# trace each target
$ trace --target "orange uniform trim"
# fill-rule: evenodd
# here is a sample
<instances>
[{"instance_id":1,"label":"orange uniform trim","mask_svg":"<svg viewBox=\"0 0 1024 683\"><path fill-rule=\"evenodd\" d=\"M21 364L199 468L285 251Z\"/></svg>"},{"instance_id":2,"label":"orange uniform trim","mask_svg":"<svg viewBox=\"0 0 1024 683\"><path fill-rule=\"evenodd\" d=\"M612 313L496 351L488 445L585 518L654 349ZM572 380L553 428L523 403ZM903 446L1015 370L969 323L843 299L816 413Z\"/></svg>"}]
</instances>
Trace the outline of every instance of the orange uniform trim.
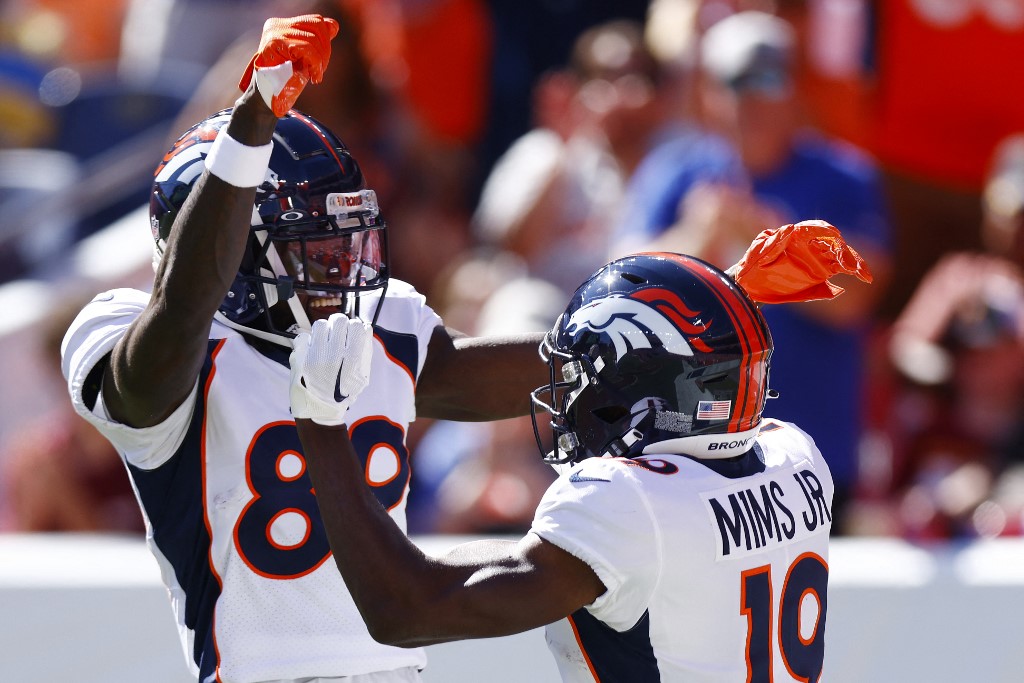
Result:
<instances>
[{"instance_id":1,"label":"orange uniform trim","mask_svg":"<svg viewBox=\"0 0 1024 683\"><path fill-rule=\"evenodd\" d=\"M812 552L805 552L794 559L788 570L781 594L785 596L787 591L789 580L793 570L803 559L810 559L818 562L828 570L828 564L819 554ZM809 593L813 593L818 603L819 609L812 636L805 640L798 632L798 638L802 644L807 645L822 635L818 631L821 621L821 607L823 603L820 595L812 589L808 588L802 592L797 609L802 602L803 596ZM809 683L810 679L794 673L787 659L785 651L781 646L782 632L781 627L778 634L783 661L789 673L794 679L805 683Z\"/></svg>"},{"instance_id":2,"label":"orange uniform trim","mask_svg":"<svg viewBox=\"0 0 1024 683\"><path fill-rule=\"evenodd\" d=\"M772 586L770 565L765 565L748 570L742 571L741 578L740 613L747 618L747 633L744 654L747 672L746 683L751 683L753 676L753 665L750 659L751 645L751 639L755 630L753 621L754 617L752 609L746 606L747 602L746 590L748 577L765 574L768 585L768 614L766 622L768 626L767 650L768 672L769 680L774 680L773 673L773 666L774 658L772 650L772 643L771 632L774 622L774 600Z\"/></svg>"},{"instance_id":3,"label":"orange uniform trim","mask_svg":"<svg viewBox=\"0 0 1024 683\"><path fill-rule=\"evenodd\" d=\"M766 384L763 377L753 377L755 344L761 349L765 348L767 341L761 330L752 308L747 302L736 295L721 279L720 275L702 262L679 255L665 252L656 255L672 260L692 273L707 285L726 311L739 334L740 345L744 358L741 368L736 410L730 421L735 431L745 431L754 427L759 409L763 403Z\"/></svg>"},{"instance_id":4,"label":"orange uniform trim","mask_svg":"<svg viewBox=\"0 0 1024 683\"><path fill-rule=\"evenodd\" d=\"M397 358L389 352L386 345L381 337L375 333L373 338L381 345L386 357L402 370L409 378L414 388L416 387L416 378L413 373L413 370L409 368Z\"/></svg>"},{"instance_id":5,"label":"orange uniform trim","mask_svg":"<svg viewBox=\"0 0 1024 683\"><path fill-rule=\"evenodd\" d=\"M393 445L382 441L372 446L367 452L367 456L364 466L364 479L367 485L374 489L391 484L401 473L401 457ZM394 475L384 481L372 481L369 475L369 468L373 452L377 447L383 447L393 453L399 465ZM375 415L362 418L349 426L350 439L358 426L366 422L383 421L399 429L403 435L404 440L405 431L402 426L382 415ZM394 505L386 508L389 512L399 505L406 496L402 495ZM409 463L409 478L411 478L411 463Z\"/></svg>"},{"instance_id":6,"label":"orange uniform trim","mask_svg":"<svg viewBox=\"0 0 1024 683\"><path fill-rule=\"evenodd\" d=\"M292 109L293 116L303 123L313 131L321 140L324 146L335 160L339 167L343 169L344 167L335 149L324 133L323 130L308 117Z\"/></svg>"},{"instance_id":7,"label":"orange uniform trim","mask_svg":"<svg viewBox=\"0 0 1024 683\"><path fill-rule=\"evenodd\" d=\"M282 425L290 425L294 427L295 422L286 420L268 423L258 430L251 441L245 457L246 483L252 497L238 515L235 526L232 532L232 539L239 557L252 572L262 577L277 580L291 580L313 573L318 569L332 556L329 551L317 563L306 570L296 574L286 576L269 574L259 569L252 564L242 550L240 541L238 537L238 522L247 514L250 507L262 497L253 485L250 468L251 464L251 454L253 446L259 441L260 437L267 429ZM308 516L302 513L307 520L307 533L303 541L309 537L309 531L312 527L312 523ZM287 549L273 541L268 535L267 540L274 547L281 549ZM302 456L302 466L304 472L306 465L305 458ZM302 455L295 451L287 451L296 455ZM287 511L296 511L289 507ZM292 481L296 478L289 478L288 481ZM280 515L280 511L275 517Z\"/></svg>"},{"instance_id":8,"label":"orange uniform trim","mask_svg":"<svg viewBox=\"0 0 1024 683\"><path fill-rule=\"evenodd\" d=\"M223 589L223 581L216 569L212 554L213 536L206 499L207 483L207 468L206 441L208 411L204 409L202 428L201 451L201 473L203 496L203 514L204 522L210 542L208 550L208 565L221 590ZM204 401L204 406L208 404L209 393L216 373L216 359L226 342L226 339L221 339L211 353L211 369L206 380L203 391ZM219 670L221 659L217 642L216 617L217 607L215 603L211 620L211 631L215 654L217 662L214 669L216 677L218 683L222 681Z\"/></svg>"},{"instance_id":9,"label":"orange uniform trim","mask_svg":"<svg viewBox=\"0 0 1024 683\"><path fill-rule=\"evenodd\" d=\"M576 641L587 665L590 672L593 677L595 682L600 683L600 679L594 668L590 658L581 640L577 626L571 615L566 618L572 629Z\"/></svg>"}]
</instances>

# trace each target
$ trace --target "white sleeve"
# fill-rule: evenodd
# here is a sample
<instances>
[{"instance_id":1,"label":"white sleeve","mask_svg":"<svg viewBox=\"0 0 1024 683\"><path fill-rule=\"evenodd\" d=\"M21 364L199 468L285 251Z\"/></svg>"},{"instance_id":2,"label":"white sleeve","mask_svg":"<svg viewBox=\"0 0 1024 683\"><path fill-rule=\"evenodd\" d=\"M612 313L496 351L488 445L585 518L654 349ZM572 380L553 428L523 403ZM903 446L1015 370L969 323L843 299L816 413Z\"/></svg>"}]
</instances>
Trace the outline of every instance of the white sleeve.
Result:
<instances>
[{"instance_id":1,"label":"white sleeve","mask_svg":"<svg viewBox=\"0 0 1024 683\"><path fill-rule=\"evenodd\" d=\"M107 356L148 303L148 295L136 290L118 289L99 294L79 313L64 337L61 348L62 370L67 381L72 403L77 413L97 428L129 463L147 469L157 467L173 455L183 439L188 428L197 396L198 382L188 398L168 418L158 425L140 429L136 429L111 420L104 406L101 391L94 399L86 394L89 375Z\"/></svg>"},{"instance_id":2,"label":"white sleeve","mask_svg":"<svg viewBox=\"0 0 1024 683\"><path fill-rule=\"evenodd\" d=\"M423 301L420 320L417 332L417 337L419 346L418 359L418 366L416 369L417 380L424 365L428 352L429 345L435 329L443 324L441 317L426 303L424 297Z\"/></svg>"},{"instance_id":3,"label":"white sleeve","mask_svg":"<svg viewBox=\"0 0 1024 683\"><path fill-rule=\"evenodd\" d=\"M625 464L608 459L593 458L585 461L558 478L545 493L536 511L531 532L586 562L603 582L607 591L587 608L597 618L616 630L623 631L633 627L646 611L661 572L660 534L649 505L634 475Z\"/></svg>"},{"instance_id":4,"label":"white sleeve","mask_svg":"<svg viewBox=\"0 0 1024 683\"><path fill-rule=\"evenodd\" d=\"M386 329L399 334L414 335L417 343L417 368L408 368L418 378L426 358L429 344L435 329L443 323L441 318L427 303L425 297L409 284L395 278L390 278L385 299L381 306L378 324Z\"/></svg>"}]
</instances>

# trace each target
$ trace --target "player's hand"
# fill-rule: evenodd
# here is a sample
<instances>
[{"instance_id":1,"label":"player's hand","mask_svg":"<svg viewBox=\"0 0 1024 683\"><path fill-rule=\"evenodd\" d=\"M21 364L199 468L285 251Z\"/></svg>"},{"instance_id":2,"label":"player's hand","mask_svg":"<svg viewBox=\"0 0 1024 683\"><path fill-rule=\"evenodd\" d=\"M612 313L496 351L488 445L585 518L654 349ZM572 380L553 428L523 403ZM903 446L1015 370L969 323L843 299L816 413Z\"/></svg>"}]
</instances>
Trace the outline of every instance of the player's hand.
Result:
<instances>
[{"instance_id":1,"label":"player's hand","mask_svg":"<svg viewBox=\"0 0 1024 683\"><path fill-rule=\"evenodd\" d=\"M830 276L841 273L852 275L869 284L873 279L866 263L855 250L846 244L838 229L823 220L810 220L774 229L763 230L755 239L741 260L727 271L755 302L772 304L834 298L846 290L829 281Z\"/></svg>"},{"instance_id":2,"label":"player's hand","mask_svg":"<svg viewBox=\"0 0 1024 683\"><path fill-rule=\"evenodd\" d=\"M316 13L289 18L270 18L265 22L258 51L250 61L239 83L239 87L244 92L248 88L255 72L256 88L277 117L283 117L293 105L308 82L320 83L331 56L331 41L339 32L339 23Z\"/></svg>"},{"instance_id":3,"label":"player's hand","mask_svg":"<svg viewBox=\"0 0 1024 683\"><path fill-rule=\"evenodd\" d=\"M290 356L291 377L290 398L293 417L309 419L324 425L337 425L345 423L347 410L359 394L368 385L373 341L372 325L359 319L350 319L342 314L334 314L327 319L314 321L310 333L302 332L293 341L293 350Z\"/></svg>"}]
</instances>

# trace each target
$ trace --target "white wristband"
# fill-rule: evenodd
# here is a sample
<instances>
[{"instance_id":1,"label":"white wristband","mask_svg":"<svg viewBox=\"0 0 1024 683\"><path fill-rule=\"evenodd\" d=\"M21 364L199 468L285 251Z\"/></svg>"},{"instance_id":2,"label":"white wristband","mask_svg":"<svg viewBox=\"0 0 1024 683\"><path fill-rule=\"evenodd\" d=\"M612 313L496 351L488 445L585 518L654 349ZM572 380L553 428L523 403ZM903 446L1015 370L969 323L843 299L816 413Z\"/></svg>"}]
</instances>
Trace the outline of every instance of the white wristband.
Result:
<instances>
[{"instance_id":1,"label":"white wristband","mask_svg":"<svg viewBox=\"0 0 1024 683\"><path fill-rule=\"evenodd\" d=\"M227 132L227 126L223 126L220 130L205 160L205 164L210 173L233 186L245 188L259 186L265 180L273 147L272 141L260 146L247 146L230 137Z\"/></svg>"}]
</instances>

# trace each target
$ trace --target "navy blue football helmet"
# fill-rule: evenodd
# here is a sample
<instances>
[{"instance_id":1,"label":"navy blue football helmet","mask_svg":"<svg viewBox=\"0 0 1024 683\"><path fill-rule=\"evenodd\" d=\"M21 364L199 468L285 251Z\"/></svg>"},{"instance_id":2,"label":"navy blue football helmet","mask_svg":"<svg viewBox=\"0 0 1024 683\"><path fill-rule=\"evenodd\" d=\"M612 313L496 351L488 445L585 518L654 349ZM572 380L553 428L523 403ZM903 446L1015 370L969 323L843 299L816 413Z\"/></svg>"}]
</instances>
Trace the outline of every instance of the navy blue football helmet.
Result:
<instances>
[{"instance_id":1,"label":"navy blue football helmet","mask_svg":"<svg viewBox=\"0 0 1024 683\"><path fill-rule=\"evenodd\" d=\"M298 330L309 326L309 318L293 293L303 291L319 304L343 307L347 313L358 315L358 294L386 287L389 275L386 224L380 215L374 191L365 188L362 170L343 142L317 120L291 109L276 125L270 162L264 182L257 188L247 250L231 287L215 316L228 325L284 345ZM155 245L154 266L159 262L175 218L205 167L204 161L220 129L229 123L231 109L222 110L190 128L174 144L156 169L150 204L150 224ZM286 301L295 322L284 326L269 313L278 301Z\"/></svg>"},{"instance_id":2,"label":"navy blue football helmet","mask_svg":"<svg viewBox=\"0 0 1024 683\"><path fill-rule=\"evenodd\" d=\"M697 258L669 253L643 253L615 260L599 270L578 288L564 312L541 344L541 356L549 363L551 382L531 393L534 431L545 461L558 465L598 456L633 457L646 453L681 453L703 458L730 457L748 451L759 428L768 391L772 338L760 311L735 282L719 269ZM550 413L555 449L546 454L538 422L538 408Z\"/></svg>"}]
</instances>

